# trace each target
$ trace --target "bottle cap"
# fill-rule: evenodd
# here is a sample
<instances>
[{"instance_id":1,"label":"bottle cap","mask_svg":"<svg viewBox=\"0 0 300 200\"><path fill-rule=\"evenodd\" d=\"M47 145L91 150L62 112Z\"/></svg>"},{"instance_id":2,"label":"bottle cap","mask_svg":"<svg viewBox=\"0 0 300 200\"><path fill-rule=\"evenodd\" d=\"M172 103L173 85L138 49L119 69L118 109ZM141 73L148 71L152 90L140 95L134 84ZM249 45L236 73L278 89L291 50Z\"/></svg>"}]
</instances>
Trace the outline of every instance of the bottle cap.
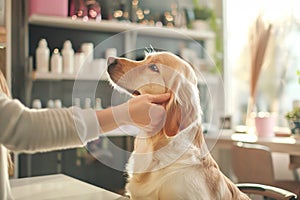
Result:
<instances>
[{"instance_id":1,"label":"bottle cap","mask_svg":"<svg viewBox=\"0 0 300 200\"><path fill-rule=\"evenodd\" d=\"M47 47L47 43L46 38L45 40L44 38L40 40L38 46L41 47Z\"/></svg>"},{"instance_id":2,"label":"bottle cap","mask_svg":"<svg viewBox=\"0 0 300 200\"><path fill-rule=\"evenodd\" d=\"M43 108L42 107L42 104L40 99L34 99L32 103L32 108L39 109Z\"/></svg>"},{"instance_id":3,"label":"bottle cap","mask_svg":"<svg viewBox=\"0 0 300 200\"><path fill-rule=\"evenodd\" d=\"M82 43L81 47L81 51L86 54L87 53L88 53L92 52L94 47L93 43Z\"/></svg>"},{"instance_id":4,"label":"bottle cap","mask_svg":"<svg viewBox=\"0 0 300 200\"><path fill-rule=\"evenodd\" d=\"M54 101L51 99L49 99L47 103L47 107L50 108L54 108Z\"/></svg>"},{"instance_id":5,"label":"bottle cap","mask_svg":"<svg viewBox=\"0 0 300 200\"><path fill-rule=\"evenodd\" d=\"M57 108L62 108L62 101L60 99L56 99L54 102L54 107Z\"/></svg>"},{"instance_id":6,"label":"bottle cap","mask_svg":"<svg viewBox=\"0 0 300 200\"><path fill-rule=\"evenodd\" d=\"M68 49L72 48L72 44L70 40L66 40L64 43L63 48L66 49L64 48Z\"/></svg>"},{"instance_id":7,"label":"bottle cap","mask_svg":"<svg viewBox=\"0 0 300 200\"><path fill-rule=\"evenodd\" d=\"M58 48L56 48L53 50L53 54L54 54L56 55L60 53Z\"/></svg>"}]
</instances>

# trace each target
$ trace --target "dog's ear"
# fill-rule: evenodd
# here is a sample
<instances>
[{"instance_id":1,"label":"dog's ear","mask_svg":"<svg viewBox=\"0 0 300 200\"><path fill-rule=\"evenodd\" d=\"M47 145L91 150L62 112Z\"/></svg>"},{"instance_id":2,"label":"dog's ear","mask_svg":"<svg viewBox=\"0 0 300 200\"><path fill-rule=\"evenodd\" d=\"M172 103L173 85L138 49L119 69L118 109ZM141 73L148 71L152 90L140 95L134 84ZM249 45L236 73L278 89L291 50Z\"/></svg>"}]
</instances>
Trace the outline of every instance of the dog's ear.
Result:
<instances>
[{"instance_id":1,"label":"dog's ear","mask_svg":"<svg viewBox=\"0 0 300 200\"><path fill-rule=\"evenodd\" d=\"M178 102L177 102L173 93L171 93L171 95L170 99L166 105L165 107L167 115L165 123L164 130L165 134L170 137L173 136L174 136L179 132L181 120L181 113L180 106L178 106Z\"/></svg>"},{"instance_id":2,"label":"dog's ear","mask_svg":"<svg viewBox=\"0 0 300 200\"><path fill-rule=\"evenodd\" d=\"M196 87L195 83L187 79L177 76L177 77L170 88L172 88L170 92L171 93L171 97L165 108L166 108L167 116L165 124L165 133L169 136L173 136L177 134L180 130L184 129L189 125L195 121L201 119L201 109L199 99L195 95L199 95L197 85Z\"/></svg>"}]
</instances>

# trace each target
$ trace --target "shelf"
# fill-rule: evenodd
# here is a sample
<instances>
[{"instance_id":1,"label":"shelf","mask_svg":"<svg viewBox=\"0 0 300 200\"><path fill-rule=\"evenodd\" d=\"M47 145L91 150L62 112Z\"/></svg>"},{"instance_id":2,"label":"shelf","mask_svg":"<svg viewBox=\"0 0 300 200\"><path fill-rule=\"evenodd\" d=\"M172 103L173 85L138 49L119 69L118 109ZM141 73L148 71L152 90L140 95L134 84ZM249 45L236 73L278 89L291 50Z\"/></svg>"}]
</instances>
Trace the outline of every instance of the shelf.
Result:
<instances>
[{"instance_id":1,"label":"shelf","mask_svg":"<svg viewBox=\"0 0 300 200\"><path fill-rule=\"evenodd\" d=\"M106 79L97 77L92 75L93 74L82 75L78 76L77 74L62 74L46 73L42 73L34 71L34 72L31 73L30 79L35 81L36 80L54 81L67 80L84 80L99 81L108 80Z\"/></svg>"},{"instance_id":2,"label":"shelf","mask_svg":"<svg viewBox=\"0 0 300 200\"><path fill-rule=\"evenodd\" d=\"M33 71L29 77L29 78L34 81L53 81L72 80L77 80L96 81L107 81L107 78L103 77L93 76L92 74L82 75L78 76L77 74L62 74L46 73L42 73L34 71L34 73ZM219 82L220 78L216 75L208 73L204 73L201 77L198 77L198 82L201 84L216 84Z\"/></svg>"},{"instance_id":3,"label":"shelf","mask_svg":"<svg viewBox=\"0 0 300 200\"><path fill-rule=\"evenodd\" d=\"M126 31L134 31L140 34L161 37L173 38L202 40L215 38L215 33L211 31L204 31L194 30L175 28L168 28L164 27L160 28L158 27L139 24L126 22L112 21L105 20L99 21L92 20L86 21L79 19L74 20L70 17L47 16L41 15L31 15L29 18L29 24L34 25L38 25L52 27L56 27L73 29L93 31L109 32L118 33Z\"/></svg>"}]
</instances>

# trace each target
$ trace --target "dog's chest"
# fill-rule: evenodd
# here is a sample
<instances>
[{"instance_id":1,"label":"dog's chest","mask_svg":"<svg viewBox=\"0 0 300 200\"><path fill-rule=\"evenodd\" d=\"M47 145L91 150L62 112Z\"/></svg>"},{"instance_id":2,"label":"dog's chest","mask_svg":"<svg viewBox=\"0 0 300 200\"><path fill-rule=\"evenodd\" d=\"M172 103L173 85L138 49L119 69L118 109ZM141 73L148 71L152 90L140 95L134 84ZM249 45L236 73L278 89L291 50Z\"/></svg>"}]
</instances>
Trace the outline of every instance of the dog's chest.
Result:
<instances>
[{"instance_id":1,"label":"dog's chest","mask_svg":"<svg viewBox=\"0 0 300 200\"><path fill-rule=\"evenodd\" d=\"M132 199L143 199L143 200L148 198L152 200L155 199L180 199L182 196L184 199L195 200L203 199L204 200L211 199L209 190L206 186L206 181L205 176L201 170L201 166L195 165L185 164L186 161L178 161L164 168L148 173L143 174L139 174L133 173L125 189L132 195Z\"/></svg>"},{"instance_id":2,"label":"dog's chest","mask_svg":"<svg viewBox=\"0 0 300 200\"><path fill-rule=\"evenodd\" d=\"M138 173L146 173L156 171L167 168L174 168L178 169L194 165L198 165L201 164L201 159L206 152L201 152L201 149L197 148L191 144L188 145L183 142L179 144L178 142L171 142L159 150L153 151L152 146L148 143L140 139L136 144L134 152L130 156L127 166L127 171L129 174Z\"/></svg>"}]
</instances>

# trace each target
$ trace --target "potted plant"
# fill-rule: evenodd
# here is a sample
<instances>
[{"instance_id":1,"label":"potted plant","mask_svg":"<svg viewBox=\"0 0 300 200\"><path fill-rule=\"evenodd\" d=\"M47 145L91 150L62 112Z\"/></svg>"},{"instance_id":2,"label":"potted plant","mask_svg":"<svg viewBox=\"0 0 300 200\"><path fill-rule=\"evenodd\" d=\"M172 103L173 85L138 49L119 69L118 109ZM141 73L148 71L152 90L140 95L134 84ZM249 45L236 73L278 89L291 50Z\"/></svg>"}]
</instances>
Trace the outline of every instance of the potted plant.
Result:
<instances>
[{"instance_id":1,"label":"potted plant","mask_svg":"<svg viewBox=\"0 0 300 200\"><path fill-rule=\"evenodd\" d=\"M300 107L295 107L294 109L287 113L286 114L285 116L288 121L290 129L291 129L291 133L294 135L300 136Z\"/></svg>"},{"instance_id":2,"label":"potted plant","mask_svg":"<svg viewBox=\"0 0 300 200\"><path fill-rule=\"evenodd\" d=\"M193 12L194 10L194 14L195 20L203 20L205 21L209 19L213 16L213 10L207 7L199 6L195 6Z\"/></svg>"},{"instance_id":3,"label":"potted plant","mask_svg":"<svg viewBox=\"0 0 300 200\"><path fill-rule=\"evenodd\" d=\"M215 16L214 11L210 8L206 6L203 6L199 5L198 0L193 0L194 9L193 7L193 9L194 19L192 23L192 28L194 29L205 30L210 29L210 22L215 19Z\"/></svg>"}]
</instances>

